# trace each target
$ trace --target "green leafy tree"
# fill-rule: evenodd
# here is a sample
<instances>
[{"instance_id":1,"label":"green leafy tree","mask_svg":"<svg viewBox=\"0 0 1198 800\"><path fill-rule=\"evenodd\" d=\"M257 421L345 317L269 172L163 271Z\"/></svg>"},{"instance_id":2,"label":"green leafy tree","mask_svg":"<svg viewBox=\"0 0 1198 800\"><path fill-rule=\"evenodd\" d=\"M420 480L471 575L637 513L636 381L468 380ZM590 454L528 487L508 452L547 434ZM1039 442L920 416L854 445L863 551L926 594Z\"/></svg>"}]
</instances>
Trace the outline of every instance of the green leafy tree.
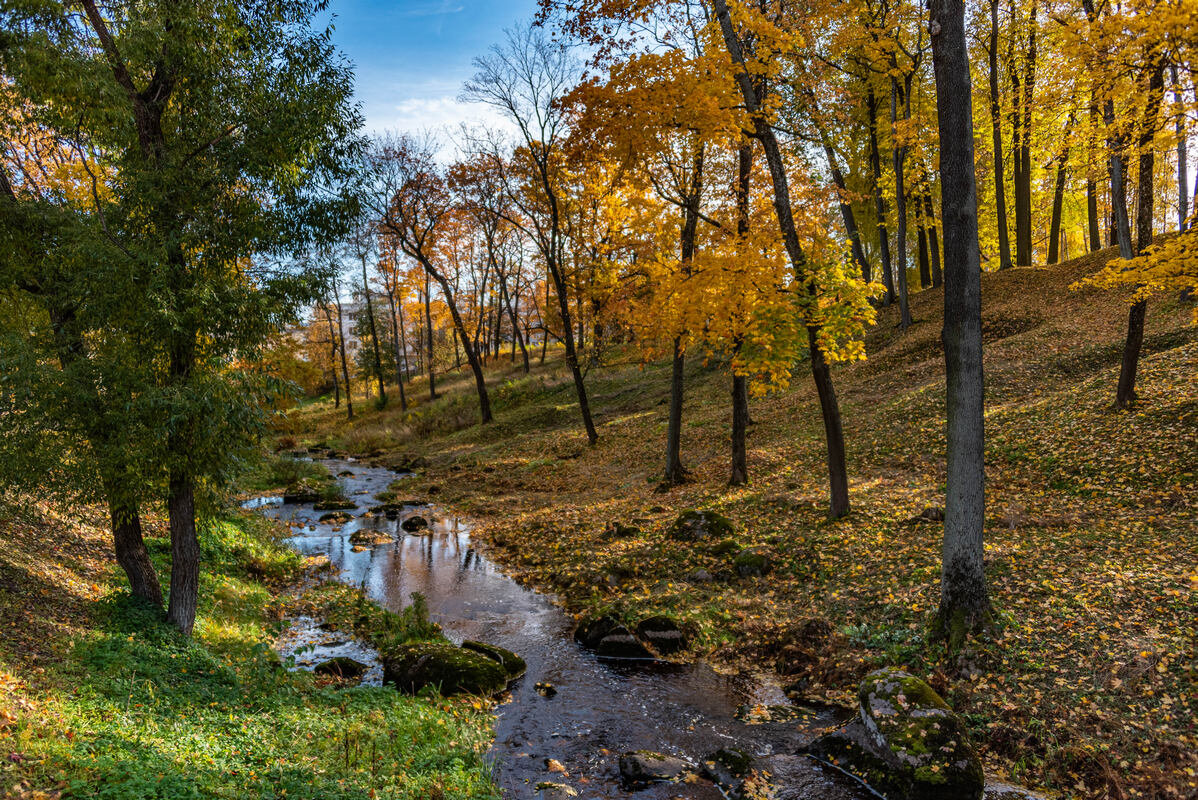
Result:
<instances>
[{"instance_id":1,"label":"green leafy tree","mask_svg":"<svg viewBox=\"0 0 1198 800\"><path fill-rule=\"evenodd\" d=\"M260 426L268 384L236 366L253 359L270 335L313 299L320 276L298 255L315 243L340 235L350 197L341 165L352 163L360 115L351 103L352 73L324 30L312 25L323 3L286 0L240 3L216 0L135 2L101 7L93 0L78 3L26 2L10 3L4 17L4 69L17 93L33 107L42 126L94 156L90 214L101 234L84 240L81 264L56 284L54 292L83 307L81 340L114 337L134 348L129 400L117 414L145 421L145 430L114 425L116 430L135 431L148 456L137 472L163 487L170 520L172 566L168 618L187 634L193 626L198 592L199 547L195 514L233 474Z\"/></svg>"}]
</instances>

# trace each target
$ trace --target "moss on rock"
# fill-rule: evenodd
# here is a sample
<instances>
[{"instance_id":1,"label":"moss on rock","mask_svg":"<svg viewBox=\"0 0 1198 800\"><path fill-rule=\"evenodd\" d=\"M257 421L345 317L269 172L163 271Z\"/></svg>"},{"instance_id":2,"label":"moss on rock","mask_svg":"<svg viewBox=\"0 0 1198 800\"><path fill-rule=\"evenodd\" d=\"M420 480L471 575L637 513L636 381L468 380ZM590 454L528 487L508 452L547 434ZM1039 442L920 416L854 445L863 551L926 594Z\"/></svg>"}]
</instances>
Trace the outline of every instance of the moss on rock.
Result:
<instances>
[{"instance_id":1,"label":"moss on rock","mask_svg":"<svg viewBox=\"0 0 1198 800\"><path fill-rule=\"evenodd\" d=\"M476 652L500 664L503 668L509 681L516 680L525 674L527 666L523 658L511 651L501 647L477 641L468 640L462 642L462 648Z\"/></svg>"},{"instance_id":2,"label":"moss on rock","mask_svg":"<svg viewBox=\"0 0 1198 800\"><path fill-rule=\"evenodd\" d=\"M922 680L896 668L885 668L869 674L859 688L860 715L842 728L818 739L809 748L809 752L857 775L877 791L894 800L980 800L983 794L984 776L980 761L969 742L964 724L938 694Z\"/></svg>"},{"instance_id":3,"label":"moss on rock","mask_svg":"<svg viewBox=\"0 0 1198 800\"><path fill-rule=\"evenodd\" d=\"M728 518L714 511L691 509L683 512L676 520L667 531L667 536L672 539L680 541L699 541L729 538L734 532L734 526Z\"/></svg>"},{"instance_id":4,"label":"moss on rock","mask_svg":"<svg viewBox=\"0 0 1198 800\"><path fill-rule=\"evenodd\" d=\"M465 693L486 696L497 694L506 687L509 677L500 663L476 651L460 648L448 643L418 643L399 646L383 655L384 683L393 684L403 691L414 693L426 687L435 687L444 695Z\"/></svg>"},{"instance_id":5,"label":"moss on rock","mask_svg":"<svg viewBox=\"0 0 1198 800\"><path fill-rule=\"evenodd\" d=\"M772 570L772 561L766 553L757 548L747 548L738 553L734 561L734 566L738 574L742 577L764 576Z\"/></svg>"}]
</instances>

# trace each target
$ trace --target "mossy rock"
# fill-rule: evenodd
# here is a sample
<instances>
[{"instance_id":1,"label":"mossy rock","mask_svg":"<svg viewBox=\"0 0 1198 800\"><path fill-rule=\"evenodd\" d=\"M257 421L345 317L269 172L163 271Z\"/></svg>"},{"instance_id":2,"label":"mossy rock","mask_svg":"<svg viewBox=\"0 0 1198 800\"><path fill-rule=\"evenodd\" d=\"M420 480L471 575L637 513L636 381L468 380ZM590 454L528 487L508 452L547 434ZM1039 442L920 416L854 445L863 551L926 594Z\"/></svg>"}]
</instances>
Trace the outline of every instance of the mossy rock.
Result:
<instances>
[{"instance_id":1,"label":"mossy rock","mask_svg":"<svg viewBox=\"0 0 1198 800\"><path fill-rule=\"evenodd\" d=\"M437 688L443 695L466 694L489 696L499 693L507 686L508 678L503 666L495 660L473 650L465 649L446 643L417 643L401 645L383 655L384 683L394 685L402 691L415 693L427 687Z\"/></svg>"},{"instance_id":2,"label":"mossy rock","mask_svg":"<svg viewBox=\"0 0 1198 800\"><path fill-rule=\"evenodd\" d=\"M739 551L742 549L742 545L733 538L727 538L715 543L710 547L708 552L714 556L726 556Z\"/></svg>"},{"instance_id":3,"label":"mossy rock","mask_svg":"<svg viewBox=\"0 0 1198 800\"><path fill-rule=\"evenodd\" d=\"M523 658L511 651L501 647L477 641L468 640L462 642L461 647L481 654L500 664L503 668L509 681L516 680L525 674L527 666Z\"/></svg>"},{"instance_id":4,"label":"mossy rock","mask_svg":"<svg viewBox=\"0 0 1198 800\"><path fill-rule=\"evenodd\" d=\"M704 541L731 537L734 532L734 527L730 520L717 512L709 510L696 510L692 509L683 512L667 530L667 538L679 541Z\"/></svg>"},{"instance_id":5,"label":"mossy rock","mask_svg":"<svg viewBox=\"0 0 1198 800\"><path fill-rule=\"evenodd\" d=\"M336 525L345 523L352 519L351 515L343 511L336 511L323 514L319 517L318 522L322 524L331 524Z\"/></svg>"},{"instance_id":6,"label":"mossy rock","mask_svg":"<svg viewBox=\"0 0 1198 800\"><path fill-rule=\"evenodd\" d=\"M624 524L619 522L611 522L604 531L605 536L609 538L621 539L634 538L641 535L641 530L638 526Z\"/></svg>"},{"instance_id":7,"label":"mossy rock","mask_svg":"<svg viewBox=\"0 0 1198 800\"><path fill-rule=\"evenodd\" d=\"M386 543L392 541L392 536L383 532L367 528L356 530L350 534L349 540L352 544L359 545L374 545Z\"/></svg>"},{"instance_id":8,"label":"mossy rock","mask_svg":"<svg viewBox=\"0 0 1198 800\"><path fill-rule=\"evenodd\" d=\"M350 500L325 500L314 504L313 509L316 511L331 511L355 509L357 504Z\"/></svg>"},{"instance_id":9,"label":"mossy rock","mask_svg":"<svg viewBox=\"0 0 1198 800\"><path fill-rule=\"evenodd\" d=\"M746 548L738 553L733 563L738 575L742 577L757 577L766 575L772 570L773 564L769 556L763 551L757 548Z\"/></svg>"},{"instance_id":10,"label":"mossy rock","mask_svg":"<svg viewBox=\"0 0 1198 800\"><path fill-rule=\"evenodd\" d=\"M984 776L980 760L969 742L965 725L934 690L923 681L899 669L885 668L868 674L858 689L859 715L842 728L818 739L809 746L809 752L855 774L880 793L893 800L979 800L983 796Z\"/></svg>"}]
</instances>

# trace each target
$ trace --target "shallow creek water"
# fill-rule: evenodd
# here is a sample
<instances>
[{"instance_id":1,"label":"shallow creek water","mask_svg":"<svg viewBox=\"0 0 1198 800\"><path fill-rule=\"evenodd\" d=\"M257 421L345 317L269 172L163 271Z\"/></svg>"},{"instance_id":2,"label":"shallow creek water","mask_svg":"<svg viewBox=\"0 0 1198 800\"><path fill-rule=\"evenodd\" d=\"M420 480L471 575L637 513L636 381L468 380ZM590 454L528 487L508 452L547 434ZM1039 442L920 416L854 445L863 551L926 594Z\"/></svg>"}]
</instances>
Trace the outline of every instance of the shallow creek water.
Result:
<instances>
[{"instance_id":1,"label":"shallow creek water","mask_svg":"<svg viewBox=\"0 0 1198 800\"><path fill-rule=\"evenodd\" d=\"M363 588L372 599L395 611L408 604L413 591L425 595L431 615L451 640L475 639L508 648L526 659L529 672L510 688L510 696L498 708L496 739L491 753L496 780L510 798L532 798L537 782L550 781L571 785L581 798L720 798L720 792L709 782L660 784L634 792L621 787L618 765L619 754L640 749L668 753L696 764L720 747L737 747L759 756L792 753L818 729L835 721L830 714L796 708L762 723L745 708L789 705L781 691L766 678L719 674L708 665L602 661L572 641L573 621L549 596L522 587L472 546L468 525L425 508L407 507L397 521L366 513L398 475L352 461L324 461L333 474L353 473L340 478L347 497L357 504L351 520L339 526L319 523L311 504L282 504L278 499L261 499L246 505L292 525L291 545L306 555L327 555L340 580ZM793 759L785 797L807 800L837 800L870 796L843 778L805 760ZM368 662L357 643L322 634L312 621L298 620L283 645L284 653L305 644L296 663L309 666L334 655L346 655ZM349 534L360 528L375 528L394 536L392 541L354 553ZM407 534L399 526L403 519L417 513L433 522L431 532ZM558 693L546 698L534 688L539 681L552 684ZM546 771L546 759L560 761L567 774ZM370 683L379 680L377 667L366 675Z\"/></svg>"}]
</instances>

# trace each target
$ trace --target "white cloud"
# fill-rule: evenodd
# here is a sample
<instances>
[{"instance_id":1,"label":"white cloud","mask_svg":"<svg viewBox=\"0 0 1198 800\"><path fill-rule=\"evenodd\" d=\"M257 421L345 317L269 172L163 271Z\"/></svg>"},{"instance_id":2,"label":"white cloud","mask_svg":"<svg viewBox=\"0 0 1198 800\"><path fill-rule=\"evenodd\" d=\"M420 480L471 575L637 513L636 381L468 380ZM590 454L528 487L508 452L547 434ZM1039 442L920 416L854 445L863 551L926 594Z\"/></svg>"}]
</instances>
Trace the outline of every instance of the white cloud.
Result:
<instances>
[{"instance_id":1,"label":"white cloud","mask_svg":"<svg viewBox=\"0 0 1198 800\"><path fill-rule=\"evenodd\" d=\"M446 92L442 86L442 93L429 95L419 94L404 96L399 92L386 99L378 98L365 98L366 129L370 133L392 132L416 134L433 133L442 141L444 156L451 159L462 139L462 126L473 129L481 127L502 132L513 137L517 132L515 126L497 110L484 104L459 101L457 91Z\"/></svg>"}]
</instances>

